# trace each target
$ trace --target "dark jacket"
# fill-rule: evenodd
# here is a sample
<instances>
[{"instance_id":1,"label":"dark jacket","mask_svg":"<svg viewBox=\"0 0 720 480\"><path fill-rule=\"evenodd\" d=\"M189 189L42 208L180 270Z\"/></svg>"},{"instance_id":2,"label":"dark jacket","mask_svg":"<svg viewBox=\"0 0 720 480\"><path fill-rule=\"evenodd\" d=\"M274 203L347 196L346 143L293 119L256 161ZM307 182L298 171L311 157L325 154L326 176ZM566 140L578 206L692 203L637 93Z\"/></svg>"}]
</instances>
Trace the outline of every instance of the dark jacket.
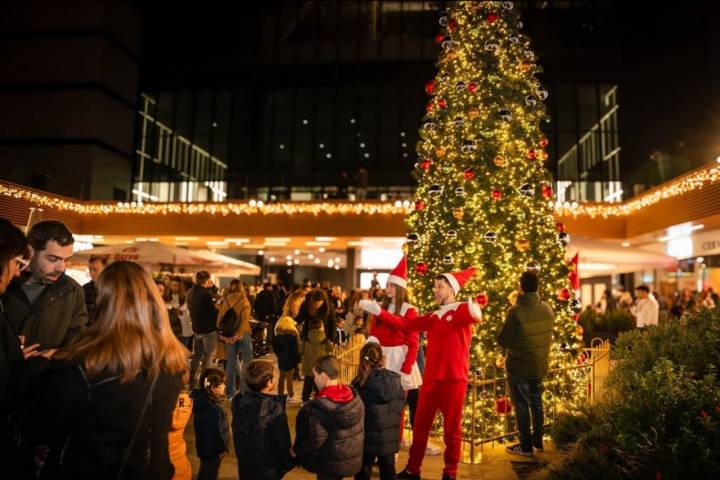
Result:
<instances>
[{"instance_id":1,"label":"dark jacket","mask_svg":"<svg viewBox=\"0 0 720 480\"><path fill-rule=\"evenodd\" d=\"M359 395L352 387L341 385L347 393L343 399L332 399L325 396L327 388L318 393L317 397L303 406L298 413L296 420L296 439L294 449L298 461L303 467L319 476L344 477L352 476L359 472L362 467L364 436L364 407Z\"/></svg>"},{"instance_id":2,"label":"dark jacket","mask_svg":"<svg viewBox=\"0 0 720 480\"><path fill-rule=\"evenodd\" d=\"M301 359L299 352L298 338L296 335L289 333L280 333L274 337L272 342L273 350L277 357L278 361L278 367L280 371L288 371L293 369L300 363Z\"/></svg>"},{"instance_id":3,"label":"dark jacket","mask_svg":"<svg viewBox=\"0 0 720 480\"><path fill-rule=\"evenodd\" d=\"M228 424L225 412L220 405L211 401L206 391L201 389L194 389L191 395L193 402L194 424L196 443L197 456L202 460L211 460L216 459L223 453L228 452Z\"/></svg>"},{"instance_id":4,"label":"dark jacket","mask_svg":"<svg viewBox=\"0 0 720 480\"><path fill-rule=\"evenodd\" d=\"M53 361L43 377L42 385L27 417L28 433L33 444L64 446L63 471L66 478L83 479L115 478L121 466L126 450L137 424L152 381L144 374L139 375L132 381L123 384L113 374L103 374L89 380L81 366ZM161 373L153 391L152 402L145 415L133 446L122 478L156 480L172 478L174 471L168 453L168 434L171 427L172 415L182 384L181 376ZM149 463L145 460L149 450Z\"/></svg>"},{"instance_id":5,"label":"dark jacket","mask_svg":"<svg viewBox=\"0 0 720 480\"><path fill-rule=\"evenodd\" d=\"M301 304L298 315L295 319L295 322L302 325L302 339L307 339L307 334L310 330L310 324L313 319L316 318L320 319L323 323L325 333L328 339L334 339L336 335L336 330L335 311L330 302L321 306L316 312L314 316L309 313L309 305L310 299L308 298Z\"/></svg>"},{"instance_id":6,"label":"dark jacket","mask_svg":"<svg viewBox=\"0 0 720 480\"><path fill-rule=\"evenodd\" d=\"M511 308L497 338L499 345L508 350L507 354L506 367L509 374L525 379L541 379L547 373L549 364L549 352L553 337L554 313L549 304L541 300L537 293L527 293L518 297L517 305Z\"/></svg>"},{"instance_id":7,"label":"dark jacket","mask_svg":"<svg viewBox=\"0 0 720 480\"><path fill-rule=\"evenodd\" d=\"M293 461L290 455L291 441L287 415L285 409L285 396L269 395L257 392L238 393L232 400L232 429L235 449L238 461L239 476L243 479L279 479L287 472L293 468Z\"/></svg>"},{"instance_id":8,"label":"dark jacket","mask_svg":"<svg viewBox=\"0 0 720 480\"><path fill-rule=\"evenodd\" d=\"M96 282L91 281L83 285L83 290L85 298L86 309L88 314L88 325L94 322L96 318L96 308L97 286Z\"/></svg>"},{"instance_id":9,"label":"dark jacket","mask_svg":"<svg viewBox=\"0 0 720 480\"><path fill-rule=\"evenodd\" d=\"M195 284L186 294L186 302L190 315L193 332L197 334L208 334L216 331L216 324L218 313L213 297L212 289L203 287Z\"/></svg>"},{"instance_id":10,"label":"dark jacket","mask_svg":"<svg viewBox=\"0 0 720 480\"><path fill-rule=\"evenodd\" d=\"M29 277L29 273L17 279L10 284L5 296L5 311L16 332L26 336L26 345L40 344L39 350L56 348L66 343L69 338L87 324L88 319L82 287L67 275L63 275L56 281L46 286L32 306L21 286Z\"/></svg>"},{"instance_id":11,"label":"dark jacket","mask_svg":"<svg viewBox=\"0 0 720 480\"><path fill-rule=\"evenodd\" d=\"M264 289L257 294L253 307L254 307L255 318L260 321L270 322L275 321L277 314L277 304L275 294L271 291L269 291Z\"/></svg>"},{"instance_id":12,"label":"dark jacket","mask_svg":"<svg viewBox=\"0 0 720 480\"><path fill-rule=\"evenodd\" d=\"M400 380L400 375L390 370L384 369L376 369L371 372L363 386L353 384L360 395L365 408L365 432L364 455L379 456L386 456L399 452L399 436L401 417L401 413L405 403L405 393Z\"/></svg>"}]
</instances>

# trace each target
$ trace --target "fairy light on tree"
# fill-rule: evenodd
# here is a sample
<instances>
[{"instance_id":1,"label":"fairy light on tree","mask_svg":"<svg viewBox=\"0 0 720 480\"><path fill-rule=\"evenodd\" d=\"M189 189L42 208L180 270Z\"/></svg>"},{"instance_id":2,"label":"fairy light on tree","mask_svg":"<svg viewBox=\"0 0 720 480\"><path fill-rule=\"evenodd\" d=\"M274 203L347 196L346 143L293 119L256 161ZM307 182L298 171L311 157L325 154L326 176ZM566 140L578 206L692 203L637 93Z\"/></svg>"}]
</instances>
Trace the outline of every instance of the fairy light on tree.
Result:
<instances>
[{"instance_id":1,"label":"fairy light on tree","mask_svg":"<svg viewBox=\"0 0 720 480\"><path fill-rule=\"evenodd\" d=\"M477 331L471 346L471 368L485 379L504 375L504 360L495 340L508 308L515 302L520 274L526 270L538 270L543 287L542 294L556 312L555 345L551 354L551 368L574 365L578 346L575 317L579 302L574 300L569 281L565 249L569 236L555 218L551 175L544 165L548 141L540 130L540 123L547 120L543 102L548 95L535 76L541 71L526 36L521 33L520 15L511 2L461 1L452 3L449 12L440 18L441 32L436 38L441 47L436 77L424 86L429 99L421 126L415 175L419 182L413 212L407 216L410 283L416 303L425 311L433 308L432 282L437 273L457 270L473 265L479 267L478 272L466 286L464 293L473 295L484 308L484 324ZM507 411L500 412L492 395L483 395L478 402L484 418L496 417L493 425L481 425L483 429L502 431ZM548 385L545 402L563 403L577 393L578 383L570 380L563 384Z\"/></svg>"}]
</instances>

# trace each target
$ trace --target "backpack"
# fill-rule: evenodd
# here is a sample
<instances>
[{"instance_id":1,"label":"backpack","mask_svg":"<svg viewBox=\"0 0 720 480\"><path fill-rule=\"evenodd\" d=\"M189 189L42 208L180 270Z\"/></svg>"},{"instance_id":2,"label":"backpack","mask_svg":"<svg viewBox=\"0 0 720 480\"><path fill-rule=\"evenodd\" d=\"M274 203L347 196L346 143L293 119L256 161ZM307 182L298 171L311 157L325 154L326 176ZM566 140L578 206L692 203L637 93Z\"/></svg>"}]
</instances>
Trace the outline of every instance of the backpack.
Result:
<instances>
[{"instance_id":1,"label":"backpack","mask_svg":"<svg viewBox=\"0 0 720 480\"><path fill-rule=\"evenodd\" d=\"M170 308L172 309L168 309L169 318L171 327L173 334L177 337L181 336L182 332L182 323L178 309L174 308Z\"/></svg>"},{"instance_id":2,"label":"backpack","mask_svg":"<svg viewBox=\"0 0 720 480\"><path fill-rule=\"evenodd\" d=\"M221 319L218 328L219 333L224 337L234 337L239 328L241 320L235 309L242 299L240 299L228 310L224 314Z\"/></svg>"}]
</instances>

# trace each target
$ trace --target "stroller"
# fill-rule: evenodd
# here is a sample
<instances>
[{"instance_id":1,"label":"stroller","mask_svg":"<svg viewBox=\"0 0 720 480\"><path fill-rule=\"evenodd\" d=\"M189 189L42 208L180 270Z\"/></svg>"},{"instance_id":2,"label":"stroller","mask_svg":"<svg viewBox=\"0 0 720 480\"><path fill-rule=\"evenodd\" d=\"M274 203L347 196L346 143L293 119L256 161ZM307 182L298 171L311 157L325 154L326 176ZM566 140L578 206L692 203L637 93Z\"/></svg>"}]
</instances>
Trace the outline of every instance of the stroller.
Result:
<instances>
[{"instance_id":1,"label":"stroller","mask_svg":"<svg viewBox=\"0 0 720 480\"><path fill-rule=\"evenodd\" d=\"M254 358L259 358L268 354L270 350L269 344L267 340L268 334L267 335L268 323L263 321L259 321L255 319L250 320L253 351Z\"/></svg>"}]
</instances>

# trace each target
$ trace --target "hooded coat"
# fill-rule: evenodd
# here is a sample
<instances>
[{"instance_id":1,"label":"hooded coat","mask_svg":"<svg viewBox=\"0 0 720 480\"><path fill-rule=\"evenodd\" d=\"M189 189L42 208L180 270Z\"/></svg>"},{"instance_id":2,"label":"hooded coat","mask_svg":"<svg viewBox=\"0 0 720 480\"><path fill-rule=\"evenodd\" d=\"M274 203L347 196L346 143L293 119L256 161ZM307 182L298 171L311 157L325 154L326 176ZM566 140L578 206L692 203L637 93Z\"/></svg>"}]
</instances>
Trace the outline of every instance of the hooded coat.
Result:
<instances>
[{"instance_id":1,"label":"hooded coat","mask_svg":"<svg viewBox=\"0 0 720 480\"><path fill-rule=\"evenodd\" d=\"M240 478L280 478L293 467L293 461L290 455L291 442L287 416L285 409L285 396L270 395L257 392L238 393L232 400L232 430Z\"/></svg>"},{"instance_id":2,"label":"hooded coat","mask_svg":"<svg viewBox=\"0 0 720 480\"><path fill-rule=\"evenodd\" d=\"M296 421L296 439L294 450L298 460L303 467L319 476L348 477L355 475L362 467L364 436L364 406L357 391L348 385L335 385L321 390L315 399L304 405L298 413Z\"/></svg>"},{"instance_id":3,"label":"hooded coat","mask_svg":"<svg viewBox=\"0 0 720 480\"><path fill-rule=\"evenodd\" d=\"M375 456L382 457L399 452L399 434L401 418L401 413L405 403L405 392L401 384L400 375L390 370L383 368L373 370L368 377L364 385L353 384L360 395L365 408L365 431L364 452L365 456Z\"/></svg>"}]
</instances>

